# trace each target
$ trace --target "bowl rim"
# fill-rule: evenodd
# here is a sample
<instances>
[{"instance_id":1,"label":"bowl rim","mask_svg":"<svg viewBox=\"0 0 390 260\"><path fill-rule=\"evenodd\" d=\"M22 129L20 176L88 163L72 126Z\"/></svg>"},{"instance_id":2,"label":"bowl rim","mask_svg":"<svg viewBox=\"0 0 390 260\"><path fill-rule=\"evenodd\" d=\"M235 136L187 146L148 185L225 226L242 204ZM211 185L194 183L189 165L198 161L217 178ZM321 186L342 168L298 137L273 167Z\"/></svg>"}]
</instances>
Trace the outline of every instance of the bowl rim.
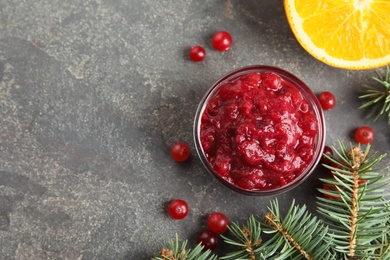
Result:
<instances>
[{"instance_id":1,"label":"bowl rim","mask_svg":"<svg viewBox=\"0 0 390 260\"><path fill-rule=\"evenodd\" d=\"M325 144L326 134L325 120L322 107L313 91L299 78L290 72L275 66L263 65L249 65L231 71L225 74L216 81L206 92L200 101L196 110L193 127L193 136L197 154L206 170L216 179L222 184L232 190L244 195L261 196L266 196L284 193L298 186L308 178L321 160L322 155ZM253 72L265 72L268 71L274 72L297 87L298 87L301 92L305 92L305 99L309 101L318 121L318 130L316 138L317 145L315 148L313 159L310 164L306 167L304 171L291 182L275 189L263 190L248 190L242 189L222 178L221 176L214 172L204 153L200 138L200 132L201 118L205 109L208 100L213 97L223 83L233 80L243 75Z\"/></svg>"}]
</instances>

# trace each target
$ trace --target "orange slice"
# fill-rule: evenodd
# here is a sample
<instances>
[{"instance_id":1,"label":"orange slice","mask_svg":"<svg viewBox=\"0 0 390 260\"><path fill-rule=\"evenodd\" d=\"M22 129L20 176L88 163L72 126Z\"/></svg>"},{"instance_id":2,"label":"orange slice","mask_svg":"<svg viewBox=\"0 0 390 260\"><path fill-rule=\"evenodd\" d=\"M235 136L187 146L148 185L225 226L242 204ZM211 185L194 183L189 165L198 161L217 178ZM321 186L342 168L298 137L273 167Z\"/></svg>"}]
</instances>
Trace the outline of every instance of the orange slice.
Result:
<instances>
[{"instance_id":1,"label":"orange slice","mask_svg":"<svg viewBox=\"0 0 390 260\"><path fill-rule=\"evenodd\" d=\"M293 32L298 41L306 51L319 60L327 64L335 67L355 70L377 68L390 63L390 0L284 0L284 5L288 21Z\"/></svg>"}]
</instances>

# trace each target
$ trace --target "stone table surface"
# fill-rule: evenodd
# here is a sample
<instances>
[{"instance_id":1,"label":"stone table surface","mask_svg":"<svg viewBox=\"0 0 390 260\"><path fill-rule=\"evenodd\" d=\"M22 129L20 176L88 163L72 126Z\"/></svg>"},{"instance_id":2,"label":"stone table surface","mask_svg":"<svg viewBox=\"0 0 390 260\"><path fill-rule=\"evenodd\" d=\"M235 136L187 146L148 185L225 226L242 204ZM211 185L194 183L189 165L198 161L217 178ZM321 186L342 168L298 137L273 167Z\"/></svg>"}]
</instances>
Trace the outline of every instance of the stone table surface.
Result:
<instances>
[{"instance_id":1,"label":"stone table surface","mask_svg":"<svg viewBox=\"0 0 390 260\"><path fill-rule=\"evenodd\" d=\"M370 82L375 70L351 71L330 67L313 58L296 41L286 19L282 1L254 0L241 1L127 0L0 0L0 259L148 259L157 255L161 247L177 234L181 240L188 239L193 245L197 232L205 228L205 216L214 211L222 211L233 221L244 221L250 214L263 214L271 199L278 198L284 211L295 197L298 204L305 204L315 213L315 197L320 184L318 177L326 174L321 165L301 186L281 195L265 197L250 197L234 193L218 183L205 170L196 155L192 132L193 119L198 103L208 88L222 75L232 70L246 65L263 64L284 68L301 78L317 93L328 89L335 94L338 102L336 108L325 112L328 145L337 145L338 141L352 142L351 133L360 125L370 124L377 134L372 148L381 153L390 152L389 129L384 119L374 122L364 117L367 111L359 110L358 91L362 83ZM175 198L183 198L190 205L190 215L185 219L177 222L168 217L166 211L167 202ZM214 51L210 43L211 36L218 30L228 30L233 37L233 47L225 53ZM192 155L188 162L180 164L170 159L169 148L176 141L184 141L190 144ZM187 53L191 45L203 45L208 53L206 59L200 63L190 62ZM389 165L390 160L387 156L381 163Z\"/></svg>"}]
</instances>

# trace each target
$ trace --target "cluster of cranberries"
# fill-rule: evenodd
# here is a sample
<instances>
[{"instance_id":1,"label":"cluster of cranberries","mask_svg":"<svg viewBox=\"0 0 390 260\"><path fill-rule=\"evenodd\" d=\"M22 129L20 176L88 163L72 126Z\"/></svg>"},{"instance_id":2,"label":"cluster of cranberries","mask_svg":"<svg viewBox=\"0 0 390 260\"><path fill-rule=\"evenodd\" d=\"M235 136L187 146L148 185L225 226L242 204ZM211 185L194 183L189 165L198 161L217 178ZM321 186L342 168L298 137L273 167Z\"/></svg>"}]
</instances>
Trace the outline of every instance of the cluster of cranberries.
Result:
<instances>
[{"instance_id":1,"label":"cluster of cranberries","mask_svg":"<svg viewBox=\"0 0 390 260\"><path fill-rule=\"evenodd\" d=\"M197 243L202 245L204 248L204 250L214 250L218 245L218 239L219 235L224 233L227 230L229 222L228 218L222 213L220 212L215 212L210 214L209 215L207 221L208 230L204 230L200 232L197 236Z\"/></svg>"},{"instance_id":2,"label":"cluster of cranberries","mask_svg":"<svg viewBox=\"0 0 390 260\"><path fill-rule=\"evenodd\" d=\"M200 232L197 237L197 243L202 245L204 250L214 250L218 245L218 236L226 231L228 227L229 221L227 217L223 213L219 212L215 212L208 215L207 223L208 229ZM170 202L168 206L168 212L172 219L179 220L184 219L188 215L189 209L188 205L185 201L180 199L177 199Z\"/></svg>"},{"instance_id":3,"label":"cluster of cranberries","mask_svg":"<svg viewBox=\"0 0 390 260\"><path fill-rule=\"evenodd\" d=\"M232 38L230 34L228 32L224 31L219 31L213 35L211 42L214 48L219 51L226 51L231 48L232 42ZM191 60L195 62L199 62L203 60L206 56L206 52L204 48L202 46L196 45L197 46L192 46L189 52L189 56Z\"/></svg>"},{"instance_id":4,"label":"cluster of cranberries","mask_svg":"<svg viewBox=\"0 0 390 260\"><path fill-rule=\"evenodd\" d=\"M229 222L227 217L223 213L217 212L209 214L207 223L208 229L199 233L197 237L197 243L201 243L206 251L208 249L213 250L218 246L218 235L223 233L227 230ZM179 199L175 199L170 202L168 206L168 213L172 219L179 220L183 219L189 214L189 207L186 201ZM177 142L171 146L170 154L173 160L177 162L183 162L188 160L190 156L190 148L185 142ZM227 31L218 31L212 38L212 44L215 49L219 51L226 51L232 46L232 37ZM190 48L189 55L190 59L195 62L201 62L206 56L206 50L201 46L197 45Z\"/></svg>"},{"instance_id":5,"label":"cluster of cranberries","mask_svg":"<svg viewBox=\"0 0 390 260\"><path fill-rule=\"evenodd\" d=\"M226 231L228 227L229 221L227 217L223 213L219 212L215 212L208 215L207 223L208 229L200 232L197 237L197 243L202 245L205 250L213 250L217 247L218 243L218 236ZM185 200L179 199L175 199L170 202L167 209L169 215L172 219L177 220L182 220L187 216L189 212L189 208L188 204ZM190 153L190 148L186 143L182 142L177 143L173 144L170 151L172 159L178 162L183 162L189 159Z\"/></svg>"}]
</instances>

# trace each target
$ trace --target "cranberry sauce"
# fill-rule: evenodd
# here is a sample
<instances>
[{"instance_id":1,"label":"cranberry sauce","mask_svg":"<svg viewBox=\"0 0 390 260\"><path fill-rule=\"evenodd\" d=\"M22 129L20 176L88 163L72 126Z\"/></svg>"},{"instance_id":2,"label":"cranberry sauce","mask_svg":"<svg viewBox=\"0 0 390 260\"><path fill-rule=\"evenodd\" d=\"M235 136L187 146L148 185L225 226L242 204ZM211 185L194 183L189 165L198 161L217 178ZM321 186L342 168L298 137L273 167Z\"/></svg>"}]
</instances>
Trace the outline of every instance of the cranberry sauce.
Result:
<instances>
[{"instance_id":1,"label":"cranberry sauce","mask_svg":"<svg viewBox=\"0 0 390 260\"><path fill-rule=\"evenodd\" d=\"M222 83L218 90L208 101L200 118L199 138L203 151L212 170L223 179L239 189L250 191L266 191L282 187L295 180L312 162L316 152L316 143L319 123L311 102L306 99L299 88L272 72L252 72L240 76L232 80Z\"/></svg>"}]
</instances>

